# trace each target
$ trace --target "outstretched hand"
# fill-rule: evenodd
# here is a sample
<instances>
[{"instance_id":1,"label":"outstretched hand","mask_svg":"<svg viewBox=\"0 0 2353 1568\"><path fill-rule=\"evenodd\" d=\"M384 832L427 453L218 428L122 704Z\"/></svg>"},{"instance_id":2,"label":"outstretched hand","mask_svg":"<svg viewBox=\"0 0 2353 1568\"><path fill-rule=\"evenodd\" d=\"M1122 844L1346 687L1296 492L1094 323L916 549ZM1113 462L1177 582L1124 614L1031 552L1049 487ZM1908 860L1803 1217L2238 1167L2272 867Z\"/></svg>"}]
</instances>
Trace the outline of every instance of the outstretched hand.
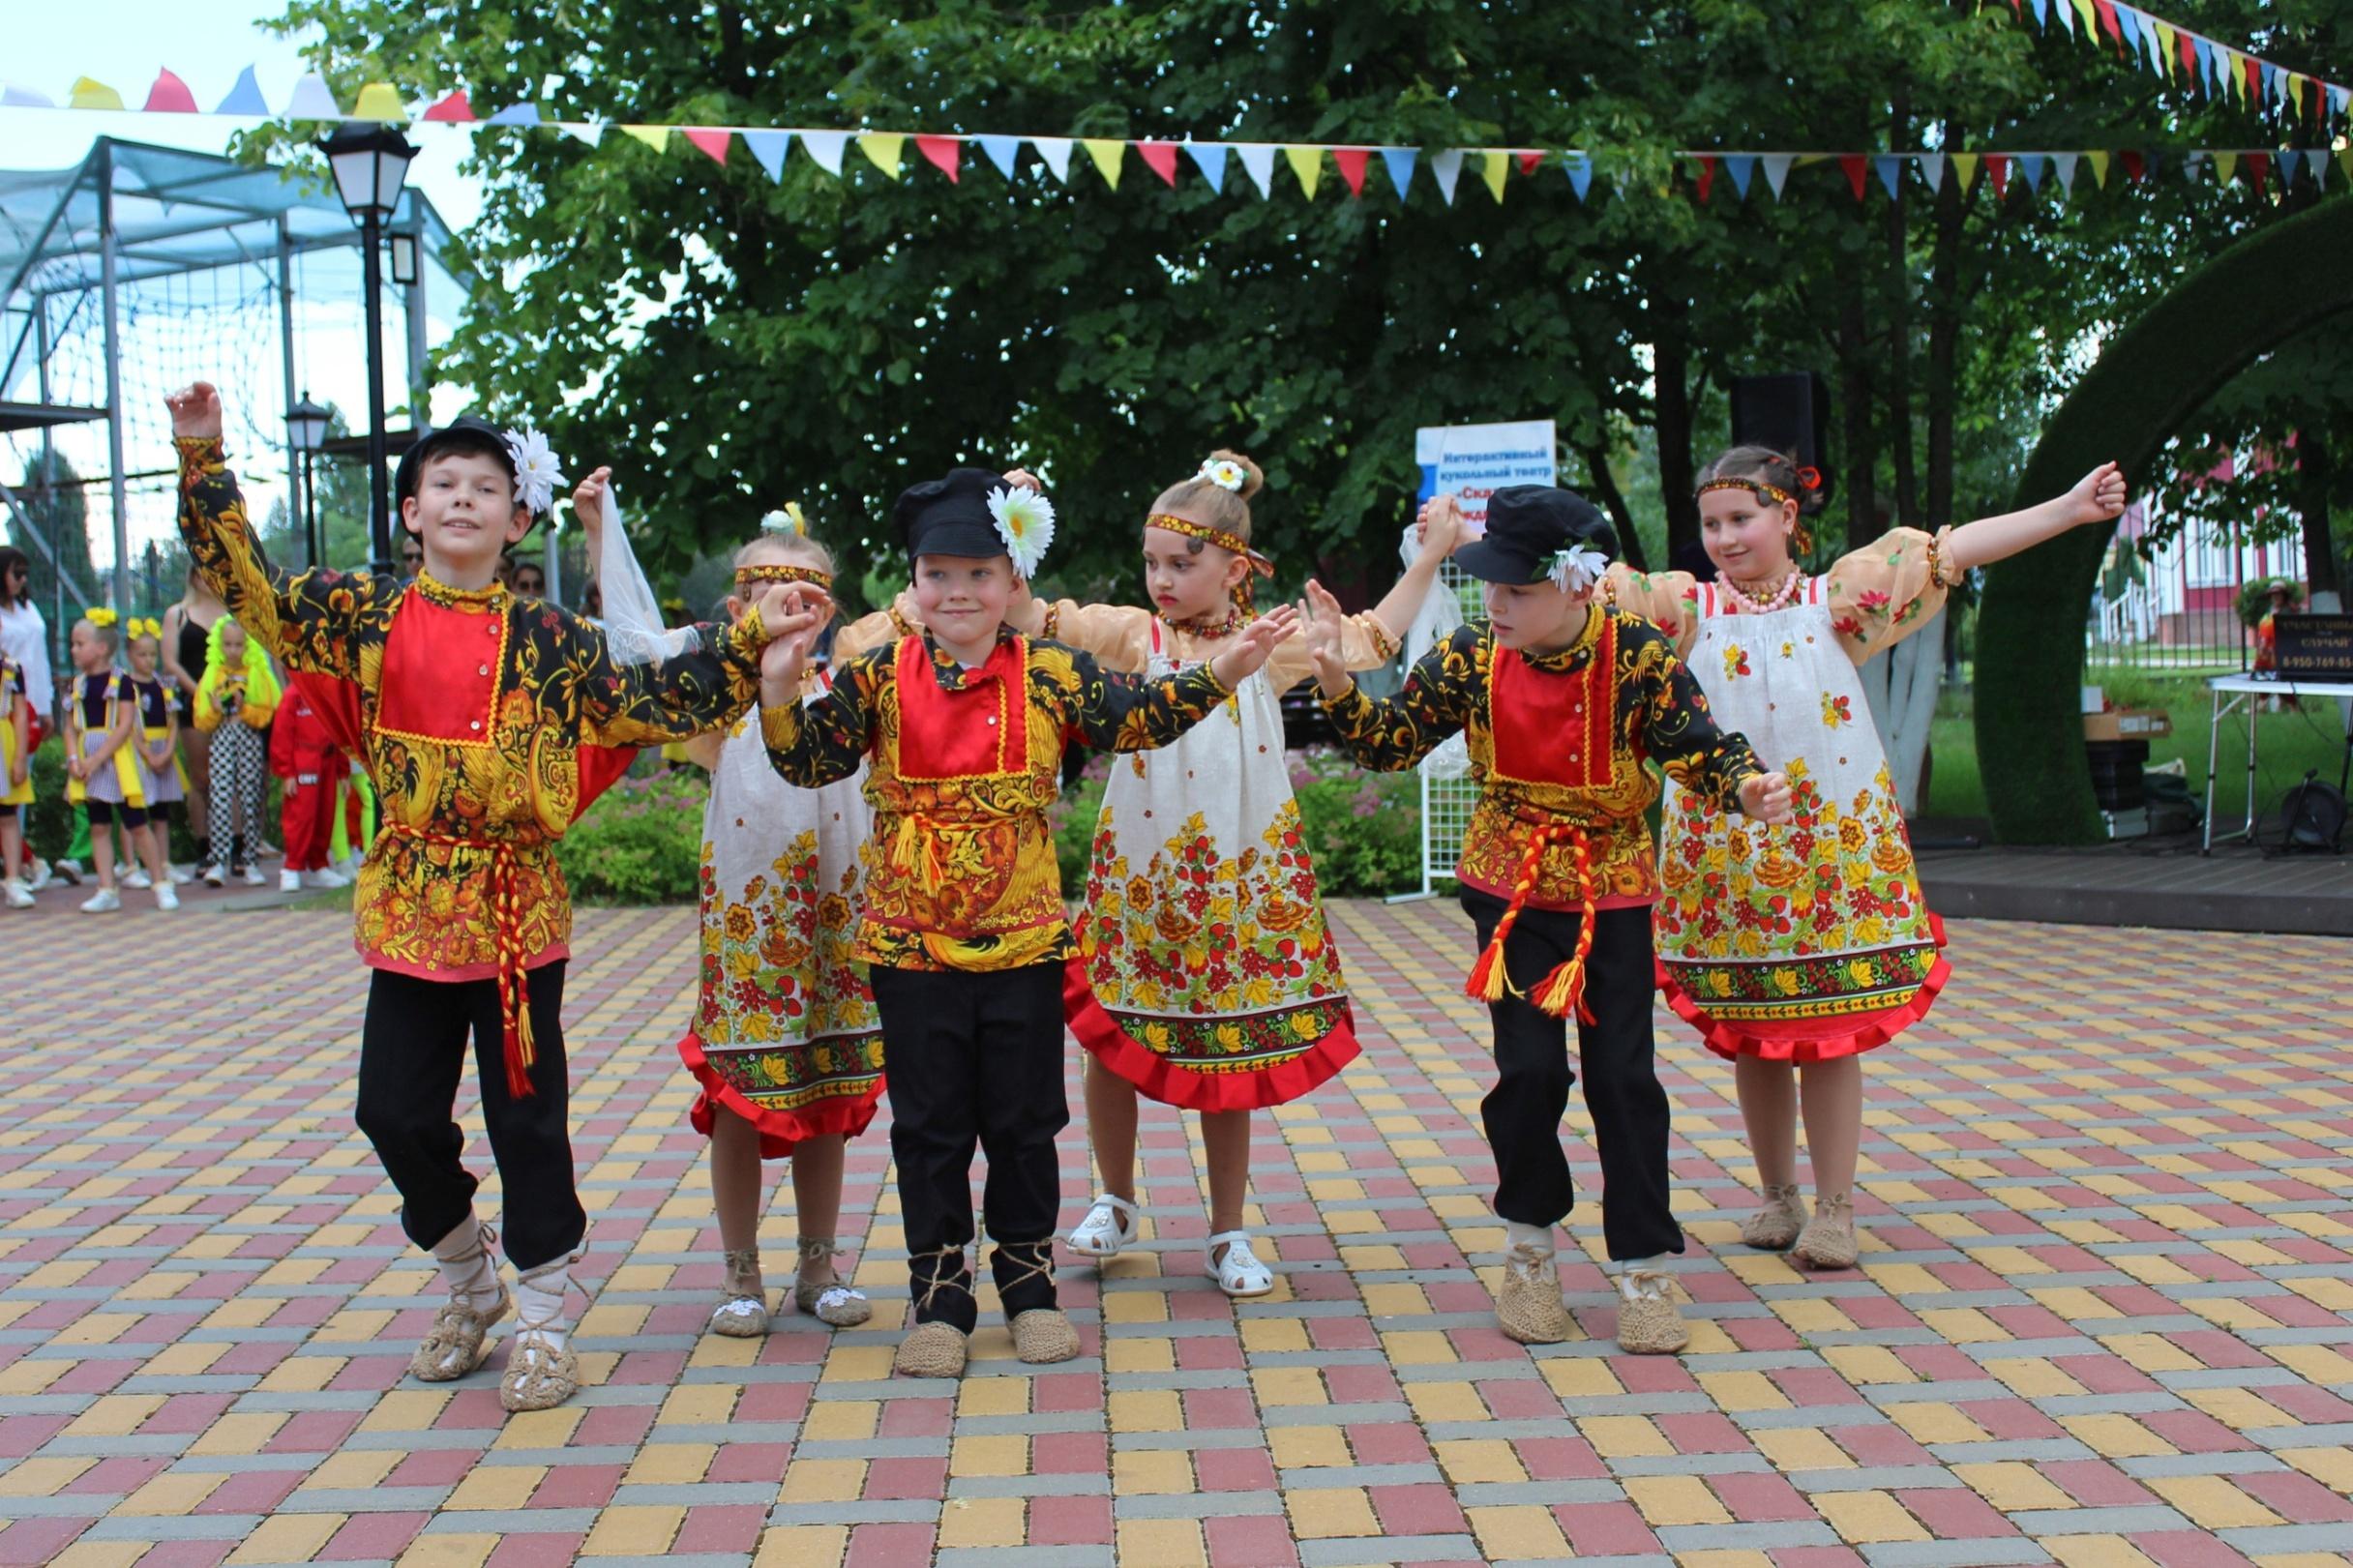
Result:
<instances>
[{"instance_id":1,"label":"outstretched hand","mask_svg":"<svg viewBox=\"0 0 2353 1568\"><path fill-rule=\"evenodd\" d=\"M768 639L760 655L760 672L763 683L795 688L817 638L830 615L830 602L809 585L781 583L763 584L746 606L746 614L757 613Z\"/></svg>"},{"instance_id":2,"label":"outstretched hand","mask_svg":"<svg viewBox=\"0 0 2353 1568\"><path fill-rule=\"evenodd\" d=\"M2111 461L2100 464L2070 489L2067 497L2071 522L2077 525L2112 520L2122 515L2129 501L2129 490L2119 465Z\"/></svg>"},{"instance_id":3,"label":"outstretched hand","mask_svg":"<svg viewBox=\"0 0 2353 1568\"><path fill-rule=\"evenodd\" d=\"M611 471L611 466L599 466L580 481L572 495L573 509L587 537L592 570L601 542L601 529L610 517L607 499L610 493Z\"/></svg>"},{"instance_id":4,"label":"outstretched hand","mask_svg":"<svg viewBox=\"0 0 2353 1568\"><path fill-rule=\"evenodd\" d=\"M223 403L217 387L206 381L197 381L166 396L164 400L171 417L173 435L177 438L199 439L218 438L223 433Z\"/></svg>"},{"instance_id":5,"label":"outstretched hand","mask_svg":"<svg viewBox=\"0 0 2353 1568\"><path fill-rule=\"evenodd\" d=\"M1458 499L1451 495L1440 495L1423 504L1417 512L1416 526L1417 538L1424 551L1435 549L1442 558L1450 554L1462 541L1464 522Z\"/></svg>"},{"instance_id":6,"label":"outstretched hand","mask_svg":"<svg viewBox=\"0 0 2353 1568\"><path fill-rule=\"evenodd\" d=\"M1319 685L1326 696L1342 695L1352 679L1342 658L1343 612L1336 599L1314 578L1306 584L1306 596L1296 607L1303 640L1312 661Z\"/></svg>"},{"instance_id":7,"label":"outstretched hand","mask_svg":"<svg viewBox=\"0 0 2353 1568\"><path fill-rule=\"evenodd\" d=\"M1773 772L1750 776L1741 784L1739 793L1742 809L1747 815L1769 825L1785 824L1794 818L1794 806L1791 783L1785 773Z\"/></svg>"},{"instance_id":8,"label":"outstretched hand","mask_svg":"<svg viewBox=\"0 0 2353 1568\"><path fill-rule=\"evenodd\" d=\"M1290 605L1282 605L1252 621L1211 664L1212 671L1231 690L1263 667L1277 646L1289 637L1299 623L1296 610Z\"/></svg>"}]
</instances>

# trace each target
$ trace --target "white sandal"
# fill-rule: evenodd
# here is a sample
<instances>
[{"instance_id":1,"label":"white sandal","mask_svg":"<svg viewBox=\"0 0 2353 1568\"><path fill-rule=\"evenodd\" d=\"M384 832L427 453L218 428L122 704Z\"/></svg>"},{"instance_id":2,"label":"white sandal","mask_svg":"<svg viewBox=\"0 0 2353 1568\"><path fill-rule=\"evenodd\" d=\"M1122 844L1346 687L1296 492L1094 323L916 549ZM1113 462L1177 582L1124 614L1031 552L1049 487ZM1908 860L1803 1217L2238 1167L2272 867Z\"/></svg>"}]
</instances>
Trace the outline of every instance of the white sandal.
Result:
<instances>
[{"instance_id":1,"label":"white sandal","mask_svg":"<svg viewBox=\"0 0 2353 1568\"><path fill-rule=\"evenodd\" d=\"M1108 1259L1116 1257L1140 1234L1141 1209L1132 1202L1108 1193L1102 1193L1067 1239L1068 1250L1078 1255L1098 1259Z\"/></svg>"},{"instance_id":2,"label":"white sandal","mask_svg":"<svg viewBox=\"0 0 2353 1568\"><path fill-rule=\"evenodd\" d=\"M1258 1297L1271 1293L1275 1283L1272 1273L1254 1254L1248 1231L1238 1229L1210 1235L1206 1244L1207 1260L1221 1291L1230 1297L1238 1298Z\"/></svg>"}]
</instances>

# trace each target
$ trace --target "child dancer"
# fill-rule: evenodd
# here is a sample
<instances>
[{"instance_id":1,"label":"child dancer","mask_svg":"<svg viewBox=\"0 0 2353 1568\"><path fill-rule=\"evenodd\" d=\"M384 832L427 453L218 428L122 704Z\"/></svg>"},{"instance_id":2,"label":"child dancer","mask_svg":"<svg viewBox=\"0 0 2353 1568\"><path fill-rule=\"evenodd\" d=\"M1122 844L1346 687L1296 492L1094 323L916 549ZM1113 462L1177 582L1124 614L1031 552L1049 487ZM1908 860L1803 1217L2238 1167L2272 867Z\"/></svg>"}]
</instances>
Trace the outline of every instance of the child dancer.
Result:
<instances>
[{"instance_id":1,"label":"child dancer","mask_svg":"<svg viewBox=\"0 0 2353 1568\"><path fill-rule=\"evenodd\" d=\"M131 679L112 666L119 644L119 624L112 609L88 609L70 634L69 652L76 669L66 705L69 799L84 806L90 826L92 857L100 887L80 907L87 913L108 912L121 908L114 874L114 822L121 821L126 854L134 860L146 857L159 910L177 909L178 901L166 869L156 865L147 834L144 786L134 745L139 706Z\"/></svg>"},{"instance_id":2,"label":"child dancer","mask_svg":"<svg viewBox=\"0 0 2353 1568\"><path fill-rule=\"evenodd\" d=\"M5 654L0 652L0 896L11 908L32 907L36 902L26 883L28 867L21 818L22 810L34 801L30 779L31 736L31 704L22 667Z\"/></svg>"},{"instance_id":3,"label":"child dancer","mask_svg":"<svg viewBox=\"0 0 2353 1568\"><path fill-rule=\"evenodd\" d=\"M898 1349L895 1368L908 1376L961 1376L977 1311L965 1251L974 1237L968 1171L976 1140L990 1158L984 1205L998 1288L1023 1360L1058 1362L1078 1352L1078 1337L1056 1304L1051 1238L1059 1200L1054 1137L1068 1120L1062 1084L1060 978L1071 945L1044 811L1057 795L1062 751L1069 740L1128 753L1164 745L1218 708L1291 630L1287 609L1253 623L1213 662L1150 683L1101 671L1092 657L1053 640L1032 640L1003 625L1009 602L1052 537L1051 505L983 470L960 468L901 495L893 517L913 565L913 591L924 629L840 666L831 689L803 711L797 683L812 630L767 656L761 724L773 766L789 781L812 789L849 777L872 754L865 792L875 816L853 959L866 962L882 1025L916 1326Z\"/></svg>"},{"instance_id":4,"label":"child dancer","mask_svg":"<svg viewBox=\"0 0 2353 1568\"><path fill-rule=\"evenodd\" d=\"M264 799L265 731L283 697L266 653L252 643L240 622L224 615L215 621L209 635L208 656L195 699L195 725L211 737L209 822L211 844L203 880L216 888L231 876L256 888L266 883L256 862Z\"/></svg>"},{"instance_id":5,"label":"child dancer","mask_svg":"<svg viewBox=\"0 0 2353 1568\"><path fill-rule=\"evenodd\" d=\"M711 629L700 649L647 666L614 665L598 632L551 605L523 606L494 581L500 548L529 531L561 477L536 431L511 436L469 415L424 436L403 457L395 480L403 528L423 541L425 568L411 585L378 575L275 569L261 552L223 453L220 396L199 382L169 399L182 470L182 533L204 578L291 668L348 684L349 709L378 789L385 826L364 864L354 899L358 947L373 972L360 1053L357 1119L402 1197L402 1228L434 1257L450 1295L410 1365L423 1380L451 1381L483 1364L490 1328L520 1302L519 1326L499 1389L505 1409L549 1408L579 1390L565 1298L587 1228L572 1170L561 1009L571 908L552 846L573 819L582 746L669 740L729 723L757 692L759 653L771 633L801 628L782 587L765 590L732 629ZM477 1220L453 1110L469 1035L474 1042L485 1119L502 1178L517 1287L512 1298L488 1252L494 1234Z\"/></svg>"},{"instance_id":6,"label":"child dancer","mask_svg":"<svg viewBox=\"0 0 2353 1568\"><path fill-rule=\"evenodd\" d=\"M1929 534L1900 527L1809 577L1796 562L1812 547L1802 520L1820 477L1769 448L1739 447L1716 459L1698 487L1704 545L1721 576L1709 585L1678 573L1642 577L1614 571L1609 586L1619 606L1652 618L1678 640L1722 722L1738 725L1795 784L1795 818L1785 827L1762 828L1721 817L1670 784L1656 923L1661 983L1671 1003L1717 1053L1733 1058L1740 1100L1763 1187L1763 1205L1742 1224L1742 1240L1827 1269L1853 1266L1859 1255L1852 1201L1863 1105L1860 1057L1925 1015L1948 974L1940 925L1924 906L1903 820L1854 667L1929 622L1963 571L2008 557L2075 525L2115 518L2125 507L2125 484L2113 464L2101 465L2065 495L2028 511ZM1796 1182L1796 1126L1802 1102L1817 1197L1809 1219Z\"/></svg>"},{"instance_id":7,"label":"child dancer","mask_svg":"<svg viewBox=\"0 0 2353 1568\"><path fill-rule=\"evenodd\" d=\"M160 622L135 617L125 624L130 637L125 649L138 704L137 733L131 744L141 772L147 815L146 833L153 841L152 862L162 866L174 885L188 878L171 865L169 833L172 807L187 800L186 776L179 762L180 730L171 694L160 672L162 646ZM136 871L123 879L126 887L145 887L151 884L147 873Z\"/></svg>"},{"instance_id":8,"label":"child dancer","mask_svg":"<svg viewBox=\"0 0 2353 1568\"><path fill-rule=\"evenodd\" d=\"M335 825L333 814L346 765L332 727L313 693L312 677L289 681L269 734L269 770L282 781L282 828L285 853L280 876L280 892L349 886L350 879L329 863Z\"/></svg>"},{"instance_id":9,"label":"child dancer","mask_svg":"<svg viewBox=\"0 0 2353 1568\"><path fill-rule=\"evenodd\" d=\"M1085 1080L1088 1132L1104 1189L1067 1241L1073 1253L1108 1260L1138 1236L1135 1169L1139 1095L1202 1112L1211 1215L1205 1265L1229 1297L1265 1296L1274 1285L1243 1227L1253 1109L1293 1101L1327 1080L1359 1053L1335 944L1329 938L1288 773L1279 695L1313 673L1305 642L1293 636L1219 714L1160 751L1139 754L1112 770L1094 837L1087 897L1063 991L1070 1026L1089 1052ZM1217 656L1250 620L1253 579L1273 570L1253 545L1251 501L1264 486L1261 470L1248 457L1221 450L1153 501L1142 533L1145 578L1154 608L1062 603L1029 609L1033 625L1120 671L1161 678ZM1342 661L1353 670L1386 664L1454 541L1425 537L1415 563L1376 609L1342 622Z\"/></svg>"},{"instance_id":10,"label":"child dancer","mask_svg":"<svg viewBox=\"0 0 2353 1568\"><path fill-rule=\"evenodd\" d=\"M1590 604L1618 541L1591 504L1567 490L1519 485L1493 492L1485 536L1457 549L1454 560L1484 582L1490 624L1462 626L1415 664L1400 695L1375 702L1355 688L1343 667L1335 601L1311 583L1307 636L1326 708L1348 748L1366 767L1402 770L1461 729L1481 789L1467 828L1458 877L1481 950L1466 989L1491 1005L1499 1078L1482 1108L1500 1176L1494 1207L1506 1224L1509 1250L1498 1308L1503 1331L1522 1343L1556 1343L1573 1332L1556 1271L1554 1228L1570 1212L1573 1191L1558 1133L1570 1083L1564 1019L1578 1018L1579 1063L1604 1171L1606 1254L1620 1267L1618 1344L1631 1353L1679 1351L1689 1339L1661 1265L1683 1242L1668 1202L1668 1100L1655 1076L1651 1013L1653 966L1649 906L1657 886L1644 814L1658 792L1644 764L1650 758L1721 809L1772 818L1787 812L1787 780L1761 772L1744 739L1718 732L1696 687L1655 627ZM1429 508L1435 529L1457 509L1445 497Z\"/></svg>"}]
</instances>

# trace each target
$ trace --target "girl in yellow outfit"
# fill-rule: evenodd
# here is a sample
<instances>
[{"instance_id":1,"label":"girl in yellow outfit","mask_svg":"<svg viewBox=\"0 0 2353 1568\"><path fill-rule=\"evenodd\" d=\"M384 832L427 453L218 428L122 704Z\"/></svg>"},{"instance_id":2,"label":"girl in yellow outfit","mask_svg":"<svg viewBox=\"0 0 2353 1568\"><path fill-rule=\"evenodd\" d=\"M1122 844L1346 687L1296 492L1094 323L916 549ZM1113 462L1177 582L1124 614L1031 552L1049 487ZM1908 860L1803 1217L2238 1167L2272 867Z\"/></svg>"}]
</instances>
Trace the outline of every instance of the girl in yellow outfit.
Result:
<instances>
[{"instance_id":1,"label":"girl in yellow outfit","mask_svg":"<svg viewBox=\"0 0 2353 1568\"><path fill-rule=\"evenodd\" d=\"M206 666L195 695L194 720L197 728L213 736L209 795L210 852L202 879L216 888L234 875L250 886L263 886L265 879L249 856L260 834L266 758L263 733L281 699L281 690L265 654L252 643L237 621L223 615L210 629Z\"/></svg>"},{"instance_id":2,"label":"girl in yellow outfit","mask_svg":"<svg viewBox=\"0 0 2353 1568\"><path fill-rule=\"evenodd\" d=\"M0 893L9 907L31 907L36 900L23 884L25 861L20 814L34 799L30 779L30 704L22 667L0 654Z\"/></svg>"},{"instance_id":3,"label":"girl in yellow outfit","mask_svg":"<svg viewBox=\"0 0 2353 1568\"><path fill-rule=\"evenodd\" d=\"M166 869L154 862L146 834L146 797L133 744L138 705L131 678L112 665L120 642L118 620L111 609L93 608L73 626L68 650L76 669L66 705L69 799L85 807L91 828L92 854L100 889L80 906L87 913L110 912L121 907L114 873L113 823L120 818L128 849L134 855L146 847L159 909L178 907Z\"/></svg>"}]
</instances>

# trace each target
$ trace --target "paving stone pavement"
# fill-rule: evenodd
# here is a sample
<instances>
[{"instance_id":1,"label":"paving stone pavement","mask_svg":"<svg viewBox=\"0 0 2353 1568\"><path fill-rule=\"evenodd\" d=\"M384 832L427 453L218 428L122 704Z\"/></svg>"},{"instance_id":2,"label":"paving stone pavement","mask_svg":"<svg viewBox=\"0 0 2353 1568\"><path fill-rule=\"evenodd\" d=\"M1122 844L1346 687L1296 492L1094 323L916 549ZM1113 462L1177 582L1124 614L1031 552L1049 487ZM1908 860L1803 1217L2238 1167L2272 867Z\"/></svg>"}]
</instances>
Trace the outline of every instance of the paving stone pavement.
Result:
<instances>
[{"instance_id":1,"label":"paving stone pavement","mask_svg":"<svg viewBox=\"0 0 2353 1568\"><path fill-rule=\"evenodd\" d=\"M1147 1246L1110 1266L1062 1272L1085 1358L1034 1370L989 1325L963 1385L889 1377L905 1289L884 1125L851 1147L843 1229L877 1324L838 1335L789 1312L764 1343L698 1333L722 1277L689 1084L672 1051L691 998L695 924L688 910L584 912L569 994L578 1148L601 1292L579 1336L589 1388L567 1408L504 1419L488 1371L452 1387L403 1377L436 1296L349 1113L362 986L342 915L295 912L0 919L10 987L0 1056L0 1563L552 1563L580 1557L671 1564L1373 1564L1568 1559L1719 1568L2346 1564L2353 1550L2352 1054L2340 1012L2344 943L1958 923L1954 982L1929 1021L1871 1060L1861 1270L1810 1276L1736 1242L1751 1175L1727 1070L1660 1015L1694 1343L1682 1359L1621 1357L1599 1267L1564 1255L1583 1340L1530 1351L1495 1331L1488 1295L1503 1234L1486 1208L1483 1012L1458 993L1469 930L1448 903L1336 905L1367 1051L1337 1082L1262 1120L1252 1219L1279 1274L1273 1297L1235 1307L1202 1274L1198 1123L1147 1109ZM1066 1225L1091 1190L1077 1126L1063 1139ZM762 1236L789 1267L789 1189L781 1181ZM1596 1247L1593 1209L1580 1205L1573 1235Z\"/></svg>"}]
</instances>

